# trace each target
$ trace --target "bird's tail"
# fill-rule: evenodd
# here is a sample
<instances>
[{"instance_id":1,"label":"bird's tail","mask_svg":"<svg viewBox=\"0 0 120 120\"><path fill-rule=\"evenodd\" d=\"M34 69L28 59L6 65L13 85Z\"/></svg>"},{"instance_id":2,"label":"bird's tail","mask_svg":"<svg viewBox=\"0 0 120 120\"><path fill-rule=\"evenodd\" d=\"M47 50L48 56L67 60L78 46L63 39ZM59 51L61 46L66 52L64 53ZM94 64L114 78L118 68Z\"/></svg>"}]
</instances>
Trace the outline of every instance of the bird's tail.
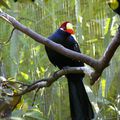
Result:
<instances>
[{"instance_id":1,"label":"bird's tail","mask_svg":"<svg viewBox=\"0 0 120 120\"><path fill-rule=\"evenodd\" d=\"M83 77L79 74L70 74L66 75L66 76L68 80L68 84L69 92L70 102L71 114L72 120L92 120L90 119L94 118L94 114L91 103L90 102L84 86L83 83Z\"/></svg>"}]
</instances>

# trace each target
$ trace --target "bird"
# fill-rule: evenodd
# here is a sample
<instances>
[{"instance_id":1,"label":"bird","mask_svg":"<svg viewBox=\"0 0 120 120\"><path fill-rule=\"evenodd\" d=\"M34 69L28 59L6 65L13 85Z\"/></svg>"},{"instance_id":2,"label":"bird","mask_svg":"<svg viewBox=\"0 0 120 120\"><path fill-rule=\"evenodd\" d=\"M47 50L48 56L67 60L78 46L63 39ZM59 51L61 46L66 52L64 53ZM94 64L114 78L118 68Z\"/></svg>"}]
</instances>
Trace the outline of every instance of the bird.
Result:
<instances>
[{"instance_id":1,"label":"bird","mask_svg":"<svg viewBox=\"0 0 120 120\"><path fill-rule=\"evenodd\" d=\"M94 119L94 112L88 96L83 83L84 73L74 74L76 73L73 73L65 75L67 79L68 83L70 107L71 115L72 120L91 120L93 117ZM81 53L78 42L77 41L75 37L75 31L74 31L72 23L68 21L67 21L63 23L62 24L53 34L48 37L48 39L58 44L62 45L66 48L77 52L80 53ZM59 53L58 53L50 48L46 46L45 47L45 48L48 58L52 64L60 69L64 69L66 67L83 67L84 65L84 63L79 61L77 61L74 59L69 58Z\"/></svg>"},{"instance_id":2,"label":"bird","mask_svg":"<svg viewBox=\"0 0 120 120\"><path fill-rule=\"evenodd\" d=\"M113 11L119 15L120 15L120 0L108 0L107 2L110 7Z\"/></svg>"}]
</instances>

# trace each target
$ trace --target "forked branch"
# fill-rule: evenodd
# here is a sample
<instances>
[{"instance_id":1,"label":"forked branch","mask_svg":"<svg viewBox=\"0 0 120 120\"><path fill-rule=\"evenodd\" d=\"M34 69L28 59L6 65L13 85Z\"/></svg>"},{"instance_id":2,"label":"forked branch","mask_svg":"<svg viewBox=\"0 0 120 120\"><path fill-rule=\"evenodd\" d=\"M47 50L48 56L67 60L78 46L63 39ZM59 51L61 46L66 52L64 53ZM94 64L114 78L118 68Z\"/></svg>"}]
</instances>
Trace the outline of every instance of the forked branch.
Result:
<instances>
[{"instance_id":1,"label":"forked branch","mask_svg":"<svg viewBox=\"0 0 120 120\"><path fill-rule=\"evenodd\" d=\"M120 44L120 29L117 30L119 31L117 31L115 36L114 37L111 42L106 49L103 56L98 60L92 58L81 53L76 52L68 49L59 44L55 43L44 37L32 30L28 28L19 22L14 18L6 13L5 13L2 11L0 11L0 18L4 19L6 21L11 24L14 28L22 32L30 37L34 40L40 43L49 47L57 52L66 56L70 58L74 58L76 60L81 61L87 64L93 68L94 70L94 71L90 73L91 80L90 83L92 85L97 81L100 76L105 68L108 66L109 66L110 61L112 58L115 52Z\"/></svg>"}]
</instances>

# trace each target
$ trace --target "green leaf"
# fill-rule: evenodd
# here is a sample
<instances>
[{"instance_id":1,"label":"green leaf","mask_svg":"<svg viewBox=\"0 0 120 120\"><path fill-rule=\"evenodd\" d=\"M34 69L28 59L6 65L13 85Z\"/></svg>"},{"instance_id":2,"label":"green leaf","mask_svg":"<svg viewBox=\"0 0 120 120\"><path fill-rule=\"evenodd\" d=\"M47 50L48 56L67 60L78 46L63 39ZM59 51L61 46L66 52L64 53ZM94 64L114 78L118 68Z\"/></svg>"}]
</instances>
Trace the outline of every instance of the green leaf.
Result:
<instances>
[{"instance_id":1,"label":"green leaf","mask_svg":"<svg viewBox=\"0 0 120 120\"><path fill-rule=\"evenodd\" d=\"M28 74L24 73L25 72L20 72L24 79L28 80L29 78Z\"/></svg>"},{"instance_id":2,"label":"green leaf","mask_svg":"<svg viewBox=\"0 0 120 120\"><path fill-rule=\"evenodd\" d=\"M23 116L25 119L26 120L48 120L44 118L41 112L37 110L38 111L34 110L33 111L25 113Z\"/></svg>"}]
</instances>

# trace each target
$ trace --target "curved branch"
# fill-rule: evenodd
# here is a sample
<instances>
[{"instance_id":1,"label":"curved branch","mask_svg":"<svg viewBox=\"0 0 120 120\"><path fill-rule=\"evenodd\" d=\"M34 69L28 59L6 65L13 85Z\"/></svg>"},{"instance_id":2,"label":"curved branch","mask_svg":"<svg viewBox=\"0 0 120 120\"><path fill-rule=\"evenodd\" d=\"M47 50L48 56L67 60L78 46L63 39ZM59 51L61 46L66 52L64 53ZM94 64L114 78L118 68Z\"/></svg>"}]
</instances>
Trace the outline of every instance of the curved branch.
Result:
<instances>
[{"instance_id":1,"label":"curved branch","mask_svg":"<svg viewBox=\"0 0 120 120\"><path fill-rule=\"evenodd\" d=\"M48 78L43 78L45 79L38 80L30 85L27 85L27 88L21 92L17 94L13 95L7 95L11 97L16 96L20 96L32 91L36 89L39 89L45 87L49 87L50 86L57 80L62 76L70 73L76 73L76 74L80 73L84 73L85 72L89 77L94 71L93 70L87 67L65 67L65 68L55 72L56 73L54 73Z\"/></svg>"},{"instance_id":2,"label":"curved branch","mask_svg":"<svg viewBox=\"0 0 120 120\"><path fill-rule=\"evenodd\" d=\"M113 56L120 44L120 27L119 25L118 31L117 31L115 36L113 38L111 42L110 42L103 55L99 61L98 64L98 69L96 69L94 73L92 75L92 81L91 79L90 83L92 86L95 82L101 75L104 69L109 66L111 60Z\"/></svg>"},{"instance_id":3,"label":"curved branch","mask_svg":"<svg viewBox=\"0 0 120 120\"><path fill-rule=\"evenodd\" d=\"M103 67L106 66L108 66L110 61L111 60L113 56L120 44L120 28L119 26L118 31L112 40L110 44L109 42L108 48L107 46L105 53L104 51L104 54L100 60L99 63L100 61L100 65L101 63ZM107 63L107 64L106 65L106 63Z\"/></svg>"},{"instance_id":4,"label":"curved branch","mask_svg":"<svg viewBox=\"0 0 120 120\"><path fill-rule=\"evenodd\" d=\"M19 30L20 31L24 33L35 40L36 41L47 46L61 54L62 54L68 57L76 59L76 60L84 62L89 65L93 67L94 68L96 68L97 62L98 61L94 59L81 53L76 52L68 49L59 44L56 43L44 37L32 30L33 29L28 28L16 20L16 19L9 15L3 12L0 12L1 15L0 16L2 18L11 24L14 28Z\"/></svg>"},{"instance_id":5,"label":"curved branch","mask_svg":"<svg viewBox=\"0 0 120 120\"><path fill-rule=\"evenodd\" d=\"M14 18L11 16L1 11L0 12L0 18L4 19L5 20L9 23L16 29L20 30L20 31L34 39L36 41L42 44L47 46L48 47L49 47L57 52L66 56L70 58L73 58L79 61L81 61L89 65L93 68L94 68L95 71L91 73L91 79L90 84L93 85L98 79L102 73L105 68L108 67L109 63L118 47L120 44L120 28L119 30L116 34L114 38L113 38L111 43L108 46L103 56L98 60L92 58L81 53L76 52L68 49L59 44L53 42L37 33L23 25Z\"/></svg>"}]
</instances>

